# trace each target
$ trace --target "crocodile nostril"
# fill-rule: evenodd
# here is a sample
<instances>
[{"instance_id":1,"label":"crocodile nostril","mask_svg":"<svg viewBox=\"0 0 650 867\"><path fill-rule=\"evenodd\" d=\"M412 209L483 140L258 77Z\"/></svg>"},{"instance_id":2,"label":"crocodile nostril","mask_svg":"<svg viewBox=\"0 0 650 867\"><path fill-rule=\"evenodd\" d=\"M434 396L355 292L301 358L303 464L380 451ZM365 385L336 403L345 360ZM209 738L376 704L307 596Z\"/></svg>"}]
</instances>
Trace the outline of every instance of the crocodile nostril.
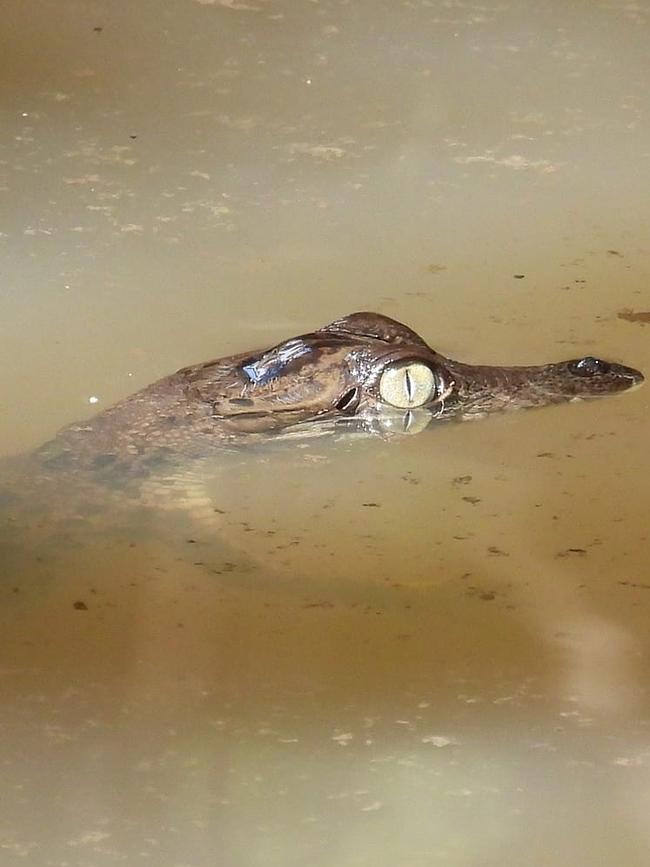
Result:
<instances>
[{"instance_id":1,"label":"crocodile nostril","mask_svg":"<svg viewBox=\"0 0 650 867\"><path fill-rule=\"evenodd\" d=\"M610 370L611 366L607 361L590 356L585 357L569 363L569 368L571 372L577 375L587 377L602 374L607 374Z\"/></svg>"}]
</instances>

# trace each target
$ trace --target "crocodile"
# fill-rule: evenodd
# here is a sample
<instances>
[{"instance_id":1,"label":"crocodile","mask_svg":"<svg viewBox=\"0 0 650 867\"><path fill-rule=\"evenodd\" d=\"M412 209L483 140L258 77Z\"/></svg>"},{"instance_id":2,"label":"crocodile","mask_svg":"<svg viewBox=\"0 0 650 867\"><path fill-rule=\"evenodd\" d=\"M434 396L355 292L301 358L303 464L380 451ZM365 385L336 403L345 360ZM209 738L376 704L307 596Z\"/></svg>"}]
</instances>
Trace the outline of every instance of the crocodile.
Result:
<instances>
[{"instance_id":1,"label":"crocodile","mask_svg":"<svg viewBox=\"0 0 650 867\"><path fill-rule=\"evenodd\" d=\"M100 484L134 496L150 478L178 477L179 467L196 472L197 462L219 449L234 449L272 439L328 434L394 435L420 432L434 422L475 418L500 410L527 408L624 392L644 380L642 373L631 367L589 356L535 366L488 366L463 363L440 354L410 327L378 313L358 312L271 347L192 365L161 379L84 422L69 425L28 457L22 477L44 479L56 486L75 480Z\"/></svg>"}]
</instances>

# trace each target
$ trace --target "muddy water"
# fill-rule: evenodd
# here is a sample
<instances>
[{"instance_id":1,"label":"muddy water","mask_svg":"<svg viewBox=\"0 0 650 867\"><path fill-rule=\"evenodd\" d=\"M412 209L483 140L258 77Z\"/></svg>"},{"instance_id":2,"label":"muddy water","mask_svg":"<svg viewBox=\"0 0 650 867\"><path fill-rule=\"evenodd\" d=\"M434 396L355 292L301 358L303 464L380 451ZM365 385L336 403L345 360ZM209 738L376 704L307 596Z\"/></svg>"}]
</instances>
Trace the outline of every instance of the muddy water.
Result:
<instances>
[{"instance_id":1,"label":"muddy water","mask_svg":"<svg viewBox=\"0 0 650 867\"><path fill-rule=\"evenodd\" d=\"M335 867L647 865L650 858L650 760L648 503L648 388L618 398L441 427L396 441L312 442L228 456L204 469L201 509L189 510L180 499L125 517L92 504L64 531L56 522L61 502L30 501L31 477L23 480L26 513L2 512L1 746L0 863L38 865L154 864L158 867ZM406 321L443 351L469 361L519 363L597 353L650 371L649 326L624 313L648 311L648 14L643 4L591 3L287 3L258 0L28 4L7 0L2 8L0 186L1 190L0 453L10 455L43 442L61 425L100 408L185 363L273 342L355 309L374 309Z\"/></svg>"}]
</instances>

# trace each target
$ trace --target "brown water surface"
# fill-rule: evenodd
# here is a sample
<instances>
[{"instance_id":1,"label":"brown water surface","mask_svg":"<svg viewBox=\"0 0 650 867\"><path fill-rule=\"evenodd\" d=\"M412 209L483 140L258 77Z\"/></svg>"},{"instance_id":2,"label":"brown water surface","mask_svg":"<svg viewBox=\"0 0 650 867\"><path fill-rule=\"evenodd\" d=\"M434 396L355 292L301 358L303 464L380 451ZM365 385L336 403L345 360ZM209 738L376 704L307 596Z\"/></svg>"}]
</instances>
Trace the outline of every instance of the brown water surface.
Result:
<instances>
[{"instance_id":1,"label":"brown water surface","mask_svg":"<svg viewBox=\"0 0 650 867\"><path fill-rule=\"evenodd\" d=\"M648 388L616 398L442 426L396 440L310 441L211 461L190 492L178 490L159 508L117 515L91 501L62 529L57 500L39 501L25 475L21 518L9 502L0 511L1 864L67 867L144 864L171 867L646 867L650 861L650 575L648 567ZM186 363L272 343L357 309L373 309L405 321L447 354L475 363L535 363L590 353L618 359L650 372L649 327L638 313L649 311L649 12L644 3L493 2L286 2L270 0L60 0L55 4L6 0L0 12L0 252L0 454L29 451L58 429Z\"/></svg>"}]
</instances>

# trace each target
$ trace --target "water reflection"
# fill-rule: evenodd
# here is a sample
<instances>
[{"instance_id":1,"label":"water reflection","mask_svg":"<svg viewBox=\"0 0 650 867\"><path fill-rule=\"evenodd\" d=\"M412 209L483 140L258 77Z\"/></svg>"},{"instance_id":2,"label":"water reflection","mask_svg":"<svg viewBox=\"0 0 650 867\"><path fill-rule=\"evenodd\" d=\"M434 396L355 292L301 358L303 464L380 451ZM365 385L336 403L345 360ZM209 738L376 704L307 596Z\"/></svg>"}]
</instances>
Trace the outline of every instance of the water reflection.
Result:
<instances>
[{"instance_id":1,"label":"water reflection","mask_svg":"<svg viewBox=\"0 0 650 867\"><path fill-rule=\"evenodd\" d=\"M646 779L644 736L647 697L638 660L647 652L645 631L628 616L626 588L612 595L608 559L622 559L616 535L590 537L606 528L592 517L583 525L552 520L562 494L546 473L524 477L538 438L554 449L585 423L593 405L562 409L540 433L537 412L427 430L418 437L343 441L307 440L298 447L252 448L248 457L226 453L203 480L215 521L196 520L188 510L135 509L127 526L93 533L86 521L68 527L68 535L36 546L47 525L27 526L28 540L13 533L14 555L7 578L2 646L5 688L4 723L14 734L4 746L7 785L24 793L12 803L6 849L38 861L43 839L57 858L76 853L101 863L124 853L142 852L162 862L210 863L217 846L226 863L368 863L368 857L408 863L500 863L504 838L520 860L531 845L541 847L554 825L559 857L606 847L613 857L633 857L643 832L627 828L625 836L574 833L579 819L600 828L615 799L621 809L632 790L619 781L622 772ZM560 462L567 491L598 452L593 446L570 467ZM567 806L559 823L543 805L560 798ZM31 816L41 801L47 820L35 836ZM623 483L614 470L607 482L614 499Z\"/></svg>"}]
</instances>

